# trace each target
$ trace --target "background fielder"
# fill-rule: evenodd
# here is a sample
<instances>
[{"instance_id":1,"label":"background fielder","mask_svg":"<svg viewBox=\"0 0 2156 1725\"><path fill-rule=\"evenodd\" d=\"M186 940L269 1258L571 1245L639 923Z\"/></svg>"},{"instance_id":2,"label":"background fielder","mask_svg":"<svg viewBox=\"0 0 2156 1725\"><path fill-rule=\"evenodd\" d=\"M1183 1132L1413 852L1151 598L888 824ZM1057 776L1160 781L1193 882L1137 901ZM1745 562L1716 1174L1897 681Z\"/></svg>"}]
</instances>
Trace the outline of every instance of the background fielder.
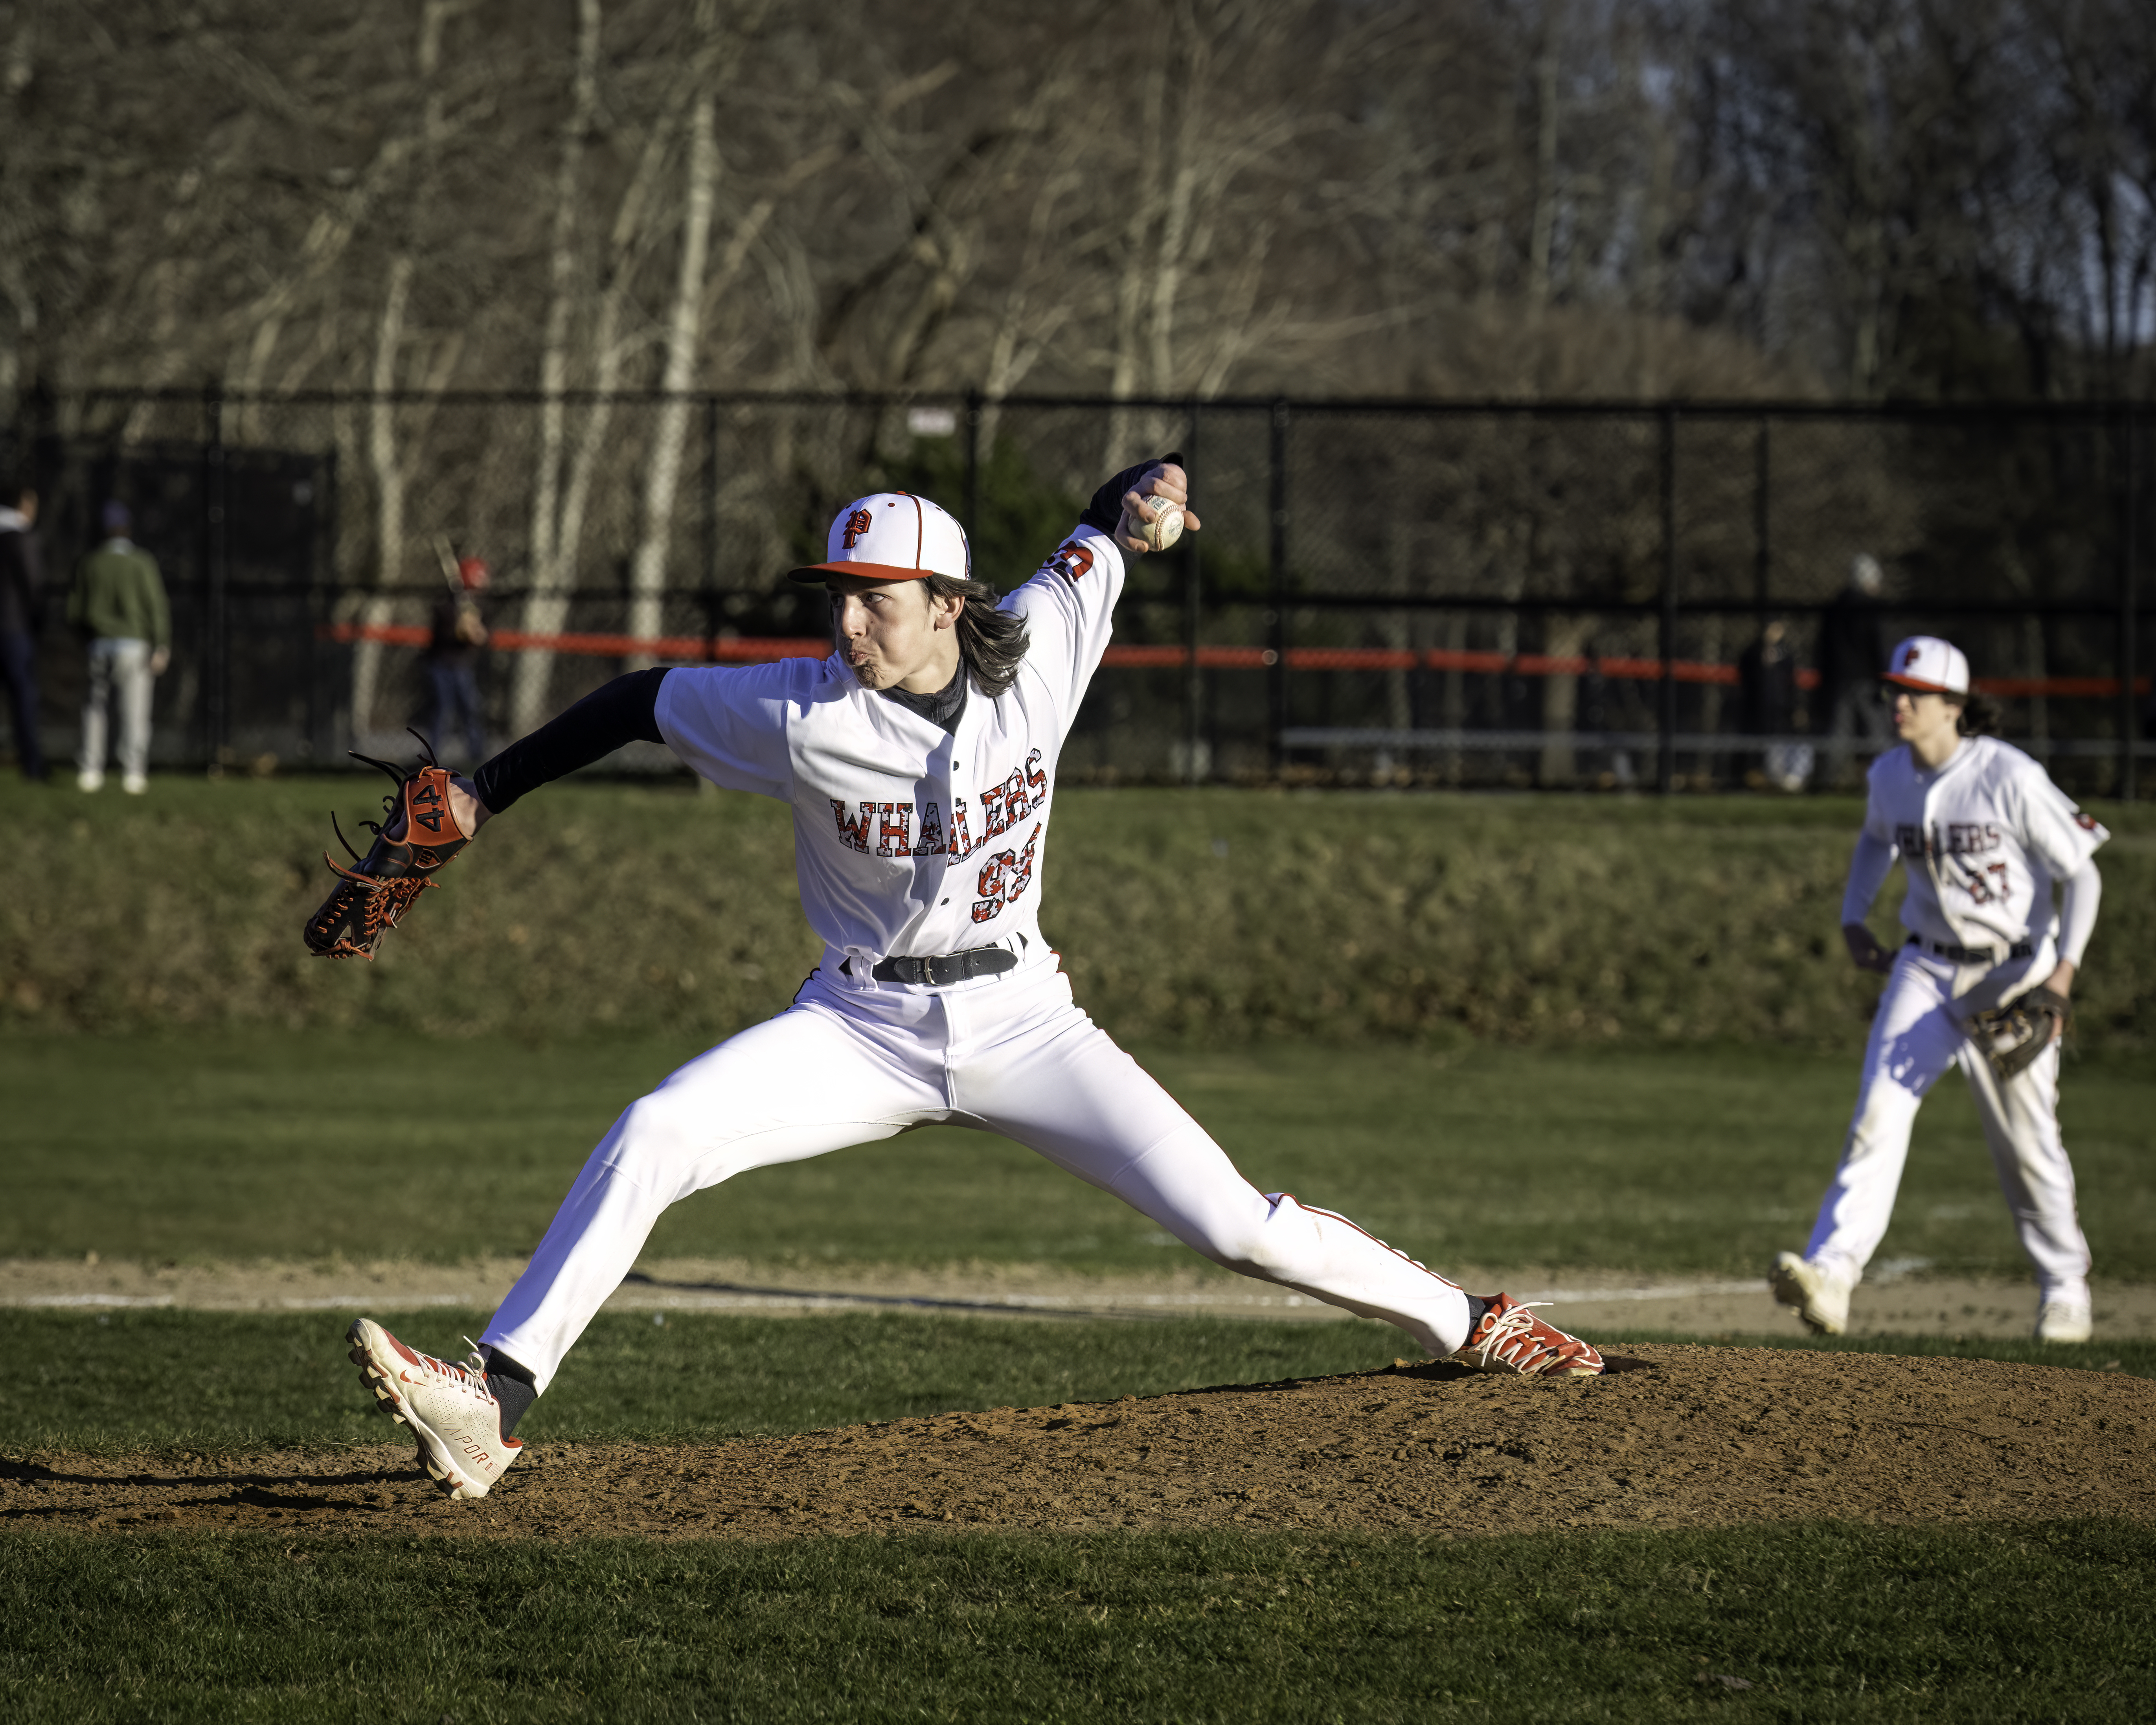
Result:
<instances>
[{"instance_id":1,"label":"background fielder","mask_svg":"<svg viewBox=\"0 0 2156 1725\"><path fill-rule=\"evenodd\" d=\"M1081 1010L1037 921L1057 757L1109 638L1127 552L1142 552L1157 501L1188 501L1173 457L1120 474L1096 494L1073 536L999 607L972 576L964 534L936 505L904 493L875 494L841 511L829 530L827 561L794 575L829 587L839 650L824 660L649 671L619 679L449 790L462 836L531 788L638 737L665 743L707 779L791 804L803 907L827 949L789 1009L690 1062L624 1113L590 1158L468 1367L417 1353L363 1317L352 1326L353 1356L377 1395L414 1430L427 1470L459 1496L481 1496L516 1455L514 1425L629 1269L667 1205L741 1173L947 1122L1001 1132L1128 1204L1213 1261L1402 1327L1436 1358L1466 1352L1484 1369L1585 1375L1602 1369L1599 1354L1501 1294L1477 1299L1332 1213L1253 1189L1199 1125ZM337 951L339 896L365 889L366 863L309 927L316 950Z\"/></svg>"},{"instance_id":2,"label":"background fielder","mask_svg":"<svg viewBox=\"0 0 2156 1725\"><path fill-rule=\"evenodd\" d=\"M1901 746L1872 764L1865 824L1852 860L1842 912L1845 937L1856 963L1888 975L1872 1025L1846 1146L1804 1255L1782 1253L1771 1276L1774 1293L1816 1332L1840 1334L1846 1326L1851 1293L1888 1226L1917 1112L1932 1083L1958 1063L1974 1095L2002 1189L2039 1286L2038 1339L2085 1343L2092 1332L2089 1251L2077 1220L2073 1175L2057 1122L2058 1024L2042 1021L2044 1043L2025 1069L2003 1078L1994 1068L1979 1019L2045 988L2066 998L2095 922L2102 883L2092 855L2109 834L2093 818L2078 810L2028 754L1979 732L1989 721L1988 704L1972 694L1966 657L1945 640L1919 635L1896 646L1884 675ZM1895 858L1905 862L1908 885L1900 917L1910 937L1897 955L1879 947L1863 921Z\"/></svg>"}]
</instances>

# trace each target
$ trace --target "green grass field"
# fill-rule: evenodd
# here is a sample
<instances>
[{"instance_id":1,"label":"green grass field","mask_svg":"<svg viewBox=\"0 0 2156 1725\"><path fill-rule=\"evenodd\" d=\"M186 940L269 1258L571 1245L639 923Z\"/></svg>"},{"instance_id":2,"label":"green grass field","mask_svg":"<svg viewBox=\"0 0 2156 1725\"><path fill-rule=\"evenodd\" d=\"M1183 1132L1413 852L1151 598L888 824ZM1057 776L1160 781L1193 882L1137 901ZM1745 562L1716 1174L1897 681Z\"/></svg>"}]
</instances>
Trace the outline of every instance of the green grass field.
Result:
<instances>
[{"instance_id":1,"label":"green grass field","mask_svg":"<svg viewBox=\"0 0 2156 1725\"><path fill-rule=\"evenodd\" d=\"M405 1256L436 1261L528 1250L613 1116L697 1047L684 1039L593 1037L547 1045L257 1031L157 1038L18 1035L2 1043L0 1255L175 1260ZM1837 1153L1853 1091L1853 1059L1757 1050L1317 1049L1280 1044L1244 1051L1147 1051L1147 1064L1223 1142L1255 1183L1337 1209L1434 1264L1747 1275L1802 1238ZM1045 1262L1080 1271L1147 1271L1196 1261L1147 1220L1001 1138L937 1128L748 1176L676 1206L659 1225L651 1254L740 1257L783 1264ZM2147 1178L2156 1081L2122 1055L2076 1061L2066 1077L2064 1113L2092 1248L2103 1274L2156 1280L2156 1185ZM2020 1274L2023 1267L1964 1088L1949 1077L1922 1112L1902 1201L1882 1253L1951 1271Z\"/></svg>"},{"instance_id":2,"label":"green grass field","mask_svg":"<svg viewBox=\"0 0 2156 1725\"><path fill-rule=\"evenodd\" d=\"M1292 1534L871 1537L785 1544L469 1543L176 1534L63 1538L0 1530L0 1716L11 1720L1186 1720L2141 1719L2156 1678L2156 1536L2142 1524L1997 1527L1758 1527L1462 1541ZM1744 1276L1802 1235L1840 1142L1867 997L1825 942L1855 811L1842 803L1078 793L1066 797L1049 906L1087 1003L1209 1126L1256 1183L1340 1209L1439 1265ZM160 1260L459 1259L526 1250L617 1110L728 1026L780 1006L806 960L773 807L608 784L562 788L497 831L372 970L301 960L292 932L317 895L320 812L371 794L348 781L157 784L146 805L0 790L33 886L0 904L0 1255ZM702 1442L861 1420L1371 1368L1399 1349L1380 1326L1160 1320L603 1314L524 1430L539 1443L643 1437ZM341 1357L344 1313L13 1311L0 1384L0 1453L335 1447L387 1437ZM785 1266L1045 1263L1074 1273L1145 1272L1194 1261L1144 1219L998 1139L942 1129L747 1177L675 1208L650 1250ZM2066 1119L2101 1274L2156 1280L2155 1106L2138 1004L2156 969L2156 827L2136 810L2122 830ZM1966 1272L2023 1273L1966 1096L1951 1079L1927 1103L1887 1255ZM2034 1345L1897 1337L1865 1347L2060 1362ZM392 1320L443 1351L485 1316L434 1308ZM2087 1362L2156 1376L2156 1344L2123 1343Z\"/></svg>"},{"instance_id":3,"label":"green grass field","mask_svg":"<svg viewBox=\"0 0 2156 1725\"><path fill-rule=\"evenodd\" d=\"M10 1721L409 1722L952 1720L1251 1722L2143 1720L2156 1671L2156 1532L2102 1522L1946 1530L1807 1527L1457 1542L1300 1534L822 1540L778 1545L388 1543L273 1538L11 1538L0 1569L0 1703Z\"/></svg>"}]
</instances>

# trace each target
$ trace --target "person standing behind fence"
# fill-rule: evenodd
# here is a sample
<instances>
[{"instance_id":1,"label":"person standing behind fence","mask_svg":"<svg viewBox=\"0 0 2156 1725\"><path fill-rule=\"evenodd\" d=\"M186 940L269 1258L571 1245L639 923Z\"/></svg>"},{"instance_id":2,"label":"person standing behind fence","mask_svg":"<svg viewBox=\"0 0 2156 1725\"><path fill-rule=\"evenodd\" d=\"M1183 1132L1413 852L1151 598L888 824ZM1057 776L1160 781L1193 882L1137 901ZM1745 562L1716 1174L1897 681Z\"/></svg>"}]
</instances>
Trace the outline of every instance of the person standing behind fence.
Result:
<instances>
[{"instance_id":1,"label":"person standing behind fence","mask_svg":"<svg viewBox=\"0 0 2156 1725\"><path fill-rule=\"evenodd\" d=\"M108 501L100 517L105 536L76 567L68 602L69 619L88 640L89 683L83 712L78 784L86 793L101 788L107 756L109 708L116 695L118 711L117 752L125 792L137 795L146 791L152 685L170 663L170 608L157 562L126 536L131 519L125 504Z\"/></svg>"},{"instance_id":2,"label":"person standing behind fence","mask_svg":"<svg viewBox=\"0 0 2156 1725\"><path fill-rule=\"evenodd\" d=\"M424 728L438 748L459 731L466 745L466 759L475 764L486 757L483 713L476 674L477 657L489 638L476 596L486 588L490 575L487 563L477 557L465 556L454 562L455 587L442 594L434 606L426 661L431 700Z\"/></svg>"},{"instance_id":3,"label":"person standing behind fence","mask_svg":"<svg viewBox=\"0 0 2156 1725\"><path fill-rule=\"evenodd\" d=\"M1776 619L1765 624L1759 637L1739 655L1739 731L1748 736L1789 739L1769 743L1763 751L1762 770L1763 782L1785 792L1801 791L1812 770L1815 752L1810 744L1794 741L1800 710L1796 663L1784 622Z\"/></svg>"},{"instance_id":4,"label":"person standing behind fence","mask_svg":"<svg viewBox=\"0 0 2156 1725\"><path fill-rule=\"evenodd\" d=\"M1877 667L1884 662L1887 648L1883 617L1878 604L1884 577L1877 558L1861 552L1852 557L1846 585L1821 614L1819 647L1822 728L1834 743L1854 742L1856 752L1877 754L1893 744L1888 716L1877 695ZM1840 778L1850 757L1845 751L1835 750L1830 758L1829 777Z\"/></svg>"},{"instance_id":5,"label":"person standing behind fence","mask_svg":"<svg viewBox=\"0 0 2156 1725\"><path fill-rule=\"evenodd\" d=\"M20 769L26 780L42 783L46 773L38 731L37 643L43 620L42 567L32 531L38 506L36 491L8 479L0 480L0 680L7 684Z\"/></svg>"}]
</instances>

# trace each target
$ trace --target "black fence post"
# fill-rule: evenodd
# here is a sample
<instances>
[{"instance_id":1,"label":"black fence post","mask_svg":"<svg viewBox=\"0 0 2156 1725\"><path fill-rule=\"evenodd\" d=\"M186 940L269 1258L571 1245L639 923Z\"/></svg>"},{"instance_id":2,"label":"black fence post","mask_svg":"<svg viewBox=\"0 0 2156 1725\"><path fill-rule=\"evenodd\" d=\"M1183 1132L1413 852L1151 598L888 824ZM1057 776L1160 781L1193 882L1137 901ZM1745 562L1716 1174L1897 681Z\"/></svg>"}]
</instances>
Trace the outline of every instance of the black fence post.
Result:
<instances>
[{"instance_id":1,"label":"black fence post","mask_svg":"<svg viewBox=\"0 0 2156 1725\"><path fill-rule=\"evenodd\" d=\"M226 562L227 467L223 423L223 397L220 382L213 377L204 385L203 399L203 436L201 523L203 598L202 685L203 723L207 772L212 778L222 776L228 749L230 647Z\"/></svg>"},{"instance_id":2,"label":"black fence post","mask_svg":"<svg viewBox=\"0 0 2156 1725\"><path fill-rule=\"evenodd\" d=\"M980 536L980 459L979 435L983 416L983 397L978 387L967 391L964 413L965 444L965 517L963 524L970 543L977 543Z\"/></svg>"},{"instance_id":3,"label":"black fence post","mask_svg":"<svg viewBox=\"0 0 2156 1725\"><path fill-rule=\"evenodd\" d=\"M1287 482L1287 437L1290 408L1286 399L1276 399L1271 410L1270 449L1270 609L1268 614L1267 658L1271 769L1277 774L1285 764L1284 734L1288 721L1288 583L1287 555L1289 514Z\"/></svg>"},{"instance_id":4,"label":"black fence post","mask_svg":"<svg viewBox=\"0 0 2156 1725\"><path fill-rule=\"evenodd\" d=\"M1756 429L1753 513L1755 600L1762 634L1769 619L1771 569L1770 531L1770 421L1763 416Z\"/></svg>"},{"instance_id":5,"label":"black fence post","mask_svg":"<svg viewBox=\"0 0 2156 1725\"><path fill-rule=\"evenodd\" d=\"M707 595L716 593L718 584L719 500L720 483L719 442L720 418L718 397L709 393L704 398L703 530L703 586Z\"/></svg>"},{"instance_id":6,"label":"black fence post","mask_svg":"<svg viewBox=\"0 0 2156 1725\"><path fill-rule=\"evenodd\" d=\"M1676 685L1674 673L1677 621L1677 572L1676 536L1676 419L1674 408L1666 404L1660 411L1660 477L1662 568L1661 583L1659 737L1657 789L1666 794L1675 789L1677 717Z\"/></svg>"},{"instance_id":7,"label":"black fence post","mask_svg":"<svg viewBox=\"0 0 2156 1725\"><path fill-rule=\"evenodd\" d=\"M1185 708L1185 783L1195 785L1206 776L1199 766L1203 739L1203 678L1199 660L1203 619L1202 555L1198 534L1186 533L1181 541L1184 586ZM1185 470L1194 503L1196 498L1195 471L1199 456L1200 403L1193 398L1183 452Z\"/></svg>"},{"instance_id":8,"label":"black fence post","mask_svg":"<svg viewBox=\"0 0 2156 1725\"><path fill-rule=\"evenodd\" d=\"M2124 409L2122 470L2123 509L2118 635L2119 692L2119 796L2129 803L2138 796L2137 746L2140 717L2137 695L2137 586L2139 454L2136 407L2130 403Z\"/></svg>"}]
</instances>

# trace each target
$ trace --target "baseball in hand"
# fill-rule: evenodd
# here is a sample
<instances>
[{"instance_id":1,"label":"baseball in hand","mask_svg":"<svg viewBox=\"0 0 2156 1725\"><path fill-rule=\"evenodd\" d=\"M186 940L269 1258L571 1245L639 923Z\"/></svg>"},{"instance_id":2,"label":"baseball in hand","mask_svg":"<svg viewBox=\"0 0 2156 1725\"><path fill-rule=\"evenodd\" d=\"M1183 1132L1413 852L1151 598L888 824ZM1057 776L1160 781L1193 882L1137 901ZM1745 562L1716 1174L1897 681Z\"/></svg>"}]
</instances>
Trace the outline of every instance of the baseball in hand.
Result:
<instances>
[{"instance_id":1,"label":"baseball in hand","mask_svg":"<svg viewBox=\"0 0 2156 1725\"><path fill-rule=\"evenodd\" d=\"M1184 513L1179 506L1163 498L1149 496L1144 501L1156 511L1153 520L1147 521L1133 516L1137 535L1144 540L1150 551L1165 551L1175 544L1181 536L1184 526Z\"/></svg>"}]
</instances>

